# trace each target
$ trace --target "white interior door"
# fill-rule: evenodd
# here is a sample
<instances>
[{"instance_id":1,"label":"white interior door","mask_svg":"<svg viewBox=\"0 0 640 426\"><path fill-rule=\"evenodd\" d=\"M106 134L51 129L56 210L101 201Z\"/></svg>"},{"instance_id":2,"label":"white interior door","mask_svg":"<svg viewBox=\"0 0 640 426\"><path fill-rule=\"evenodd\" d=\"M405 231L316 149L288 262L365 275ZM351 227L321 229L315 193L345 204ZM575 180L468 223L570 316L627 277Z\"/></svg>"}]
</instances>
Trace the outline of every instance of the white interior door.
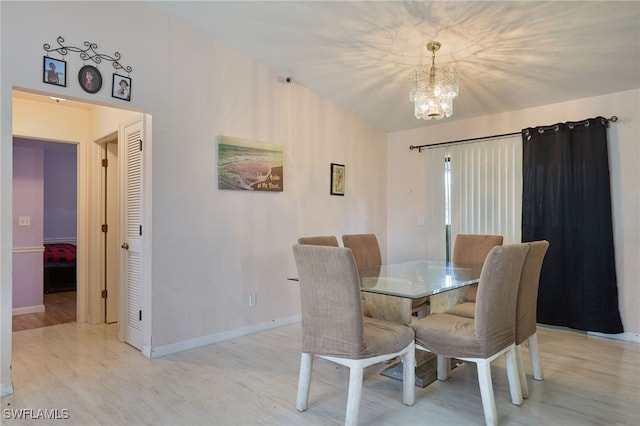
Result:
<instances>
[{"instance_id":1,"label":"white interior door","mask_svg":"<svg viewBox=\"0 0 640 426\"><path fill-rule=\"evenodd\" d=\"M119 265L120 255L121 234L119 225L120 217L119 211L118 180L118 147L117 143L107 143L105 147L105 152L108 165L106 169L105 184L105 211L107 228L105 246L106 253L105 262L105 287L107 291L105 302L105 322L110 323L118 322L118 312L120 269Z\"/></svg>"},{"instance_id":2,"label":"white interior door","mask_svg":"<svg viewBox=\"0 0 640 426\"><path fill-rule=\"evenodd\" d=\"M121 279L123 295L121 299L123 303L121 318L123 322L124 341L137 348L142 350L143 340L143 254L144 241L143 212L143 185L144 167L143 160L144 138L144 120L137 120L120 126L120 134L118 148L119 164L124 168L120 174L122 183L121 190L123 205L120 211L122 216L121 223L122 234L121 253Z\"/></svg>"}]
</instances>

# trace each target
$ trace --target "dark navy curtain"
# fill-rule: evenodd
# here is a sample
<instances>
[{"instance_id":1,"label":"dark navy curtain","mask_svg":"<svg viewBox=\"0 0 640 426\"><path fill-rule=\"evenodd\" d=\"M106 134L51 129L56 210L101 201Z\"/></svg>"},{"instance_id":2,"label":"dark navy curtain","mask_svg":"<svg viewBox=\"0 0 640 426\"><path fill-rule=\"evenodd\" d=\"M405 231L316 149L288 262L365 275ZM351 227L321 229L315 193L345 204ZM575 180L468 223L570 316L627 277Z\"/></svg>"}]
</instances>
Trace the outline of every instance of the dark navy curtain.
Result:
<instances>
[{"instance_id":1,"label":"dark navy curtain","mask_svg":"<svg viewBox=\"0 0 640 426\"><path fill-rule=\"evenodd\" d=\"M547 239L550 243L541 272L537 310L539 323L605 333L622 333L623 327L619 313L613 238L607 138L608 119L598 117L579 122L570 122L547 126L523 129L523 182L522 237L523 242Z\"/></svg>"}]
</instances>

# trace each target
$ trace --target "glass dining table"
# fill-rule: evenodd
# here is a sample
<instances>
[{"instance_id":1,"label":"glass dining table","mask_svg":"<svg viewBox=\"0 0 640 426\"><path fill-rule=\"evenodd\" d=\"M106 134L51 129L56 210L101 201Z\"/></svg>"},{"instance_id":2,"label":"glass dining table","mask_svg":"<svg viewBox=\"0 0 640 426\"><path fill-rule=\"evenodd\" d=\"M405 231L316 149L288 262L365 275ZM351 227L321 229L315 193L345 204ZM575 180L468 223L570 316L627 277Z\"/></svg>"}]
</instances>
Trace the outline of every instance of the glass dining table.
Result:
<instances>
[{"instance_id":1,"label":"glass dining table","mask_svg":"<svg viewBox=\"0 0 640 426\"><path fill-rule=\"evenodd\" d=\"M418 260L382 265L359 270L363 300L371 317L409 325L412 320L412 300L429 297L429 313L443 312L463 300L465 287L479 282L482 265L467 265L443 261L425 260ZM416 386L424 387L436 379L437 373L435 355L422 351L416 351ZM385 369L381 374L402 381L402 363L398 362ZM297 277L288 280L298 281Z\"/></svg>"},{"instance_id":2,"label":"glass dining table","mask_svg":"<svg viewBox=\"0 0 640 426\"><path fill-rule=\"evenodd\" d=\"M419 260L414 261L383 265L359 270L363 300L371 317L409 325L413 319L412 310L412 300L428 297L429 313L443 312L462 301L466 290L465 287L479 282L482 265L465 265L442 261ZM434 381L437 375L437 368L435 356L423 351L416 351L416 386L423 387ZM402 380L402 364L399 362L385 369L382 374L389 377Z\"/></svg>"},{"instance_id":3,"label":"glass dining table","mask_svg":"<svg viewBox=\"0 0 640 426\"><path fill-rule=\"evenodd\" d=\"M462 300L464 292L463 288L478 282L482 265L471 265L457 264L445 261L419 260L413 261L382 265L359 270L361 282L361 290L369 312L373 317L402 323L408 325L412 319L411 304L412 299L429 298L429 312L443 312Z\"/></svg>"}]
</instances>

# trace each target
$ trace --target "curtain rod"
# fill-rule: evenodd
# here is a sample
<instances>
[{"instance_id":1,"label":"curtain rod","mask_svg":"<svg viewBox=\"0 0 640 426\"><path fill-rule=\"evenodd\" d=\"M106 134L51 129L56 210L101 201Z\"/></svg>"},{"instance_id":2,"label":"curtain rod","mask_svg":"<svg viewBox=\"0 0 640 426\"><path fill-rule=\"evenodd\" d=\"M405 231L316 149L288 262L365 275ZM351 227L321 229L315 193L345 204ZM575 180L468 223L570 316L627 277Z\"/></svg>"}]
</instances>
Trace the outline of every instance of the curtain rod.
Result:
<instances>
[{"instance_id":1,"label":"curtain rod","mask_svg":"<svg viewBox=\"0 0 640 426\"><path fill-rule=\"evenodd\" d=\"M418 149L419 154L423 149L427 149L441 146L446 145L462 143L473 141L512 136L519 135L523 132L519 131L520 132L515 132L481 137L452 141L433 144L427 144L416 146L410 145L409 149L411 150ZM615 115L608 119L607 118L607 122L617 122L619 118Z\"/></svg>"}]
</instances>

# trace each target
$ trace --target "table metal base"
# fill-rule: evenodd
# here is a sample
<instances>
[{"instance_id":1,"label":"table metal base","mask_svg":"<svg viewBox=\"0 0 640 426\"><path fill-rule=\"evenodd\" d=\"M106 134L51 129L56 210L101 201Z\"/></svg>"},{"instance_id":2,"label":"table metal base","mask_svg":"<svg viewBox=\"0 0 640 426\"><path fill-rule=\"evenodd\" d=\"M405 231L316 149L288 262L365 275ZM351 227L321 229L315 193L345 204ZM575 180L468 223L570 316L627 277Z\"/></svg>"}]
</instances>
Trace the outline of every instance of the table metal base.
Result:
<instances>
[{"instance_id":1,"label":"table metal base","mask_svg":"<svg viewBox=\"0 0 640 426\"><path fill-rule=\"evenodd\" d=\"M415 382L416 386L423 388L433 382L437 379L437 356L428 352L420 350L416 350L416 377ZM401 361L396 361L381 372L382 375L388 377L399 380L403 380L403 365ZM456 367L456 363L454 359L451 365L452 369Z\"/></svg>"}]
</instances>

